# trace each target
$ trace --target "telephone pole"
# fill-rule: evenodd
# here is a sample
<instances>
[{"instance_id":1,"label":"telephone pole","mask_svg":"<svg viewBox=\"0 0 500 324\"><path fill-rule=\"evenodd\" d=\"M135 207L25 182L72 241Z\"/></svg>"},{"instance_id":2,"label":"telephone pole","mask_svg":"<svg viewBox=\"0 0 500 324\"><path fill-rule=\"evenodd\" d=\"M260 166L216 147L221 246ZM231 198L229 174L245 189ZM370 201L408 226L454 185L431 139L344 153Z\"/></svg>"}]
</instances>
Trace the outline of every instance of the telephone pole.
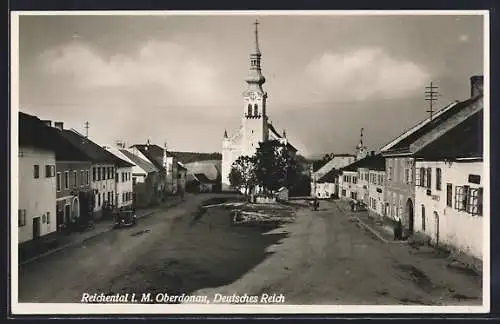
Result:
<instances>
[{"instance_id":1,"label":"telephone pole","mask_svg":"<svg viewBox=\"0 0 500 324\"><path fill-rule=\"evenodd\" d=\"M433 115L434 111L433 106L434 101L436 101L439 93L436 90L439 88L433 84L433 81L431 81L429 86L425 86L426 91L425 92L425 100L429 102L429 110L425 111L430 114L430 119L432 120Z\"/></svg>"},{"instance_id":2,"label":"telephone pole","mask_svg":"<svg viewBox=\"0 0 500 324\"><path fill-rule=\"evenodd\" d=\"M88 138L88 135L89 123L87 120L85 123L86 134L85 137Z\"/></svg>"}]
</instances>

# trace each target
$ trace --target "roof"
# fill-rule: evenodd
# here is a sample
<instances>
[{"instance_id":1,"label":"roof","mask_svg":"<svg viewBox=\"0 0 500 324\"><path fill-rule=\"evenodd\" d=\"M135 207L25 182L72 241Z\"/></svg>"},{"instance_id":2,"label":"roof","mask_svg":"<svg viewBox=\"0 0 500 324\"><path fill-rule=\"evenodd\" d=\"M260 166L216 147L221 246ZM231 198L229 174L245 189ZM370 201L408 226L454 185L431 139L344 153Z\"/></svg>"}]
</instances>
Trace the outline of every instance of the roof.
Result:
<instances>
[{"instance_id":1,"label":"roof","mask_svg":"<svg viewBox=\"0 0 500 324\"><path fill-rule=\"evenodd\" d=\"M118 167L132 167L132 164L123 160L92 141L74 130L69 130L65 129L59 132L78 149L83 153L94 163L107 163L116 165Z\"/></svg>"},{"instance_id":2,"label":"roof","mask_svg":"<svg viewBox=\"0 0 500 324\"><path fill-rule=\"evenodd\" d=\"M274 126L270 123L268 123L268 128L273 134L277 139L282 139L283 137L275 130ZM295 151L295 152L298 151L288 140L287 142L287 147Z\"/></svg>"},{"instance_id":3,"label":"roof","mask_svg":"<svg viewBox=\"0 0 500 324\"><path fill-rule=\"evenodd\" d=\"M317 180L316 182L321 183L334 183L336 178L340 172L340 170L334 168L324 175Z\"/></svg>"},{"instance_id":4,"label":"roof","mask_svg":"<svg viewBox=\"0 0 500 324\"><path fill-rule=\"evenodd\" d=\"M419 158L434 159L478 158L483 158L483 110L480 110L444 134L415 153L415 157Z\"/></svg>"},{"instance_id":5,"label":"roof","mask_svg":"<svg viewBox=\"0 0 500 324\"><path fill-rule=\"evenodd\" d=\"M154 172L159 170L150 162L136 155L126 149L119 149L120 152L124 155L136 165L148 173Z\"/></svg>"},{"instance_id":6,"label":"roof","mask_svg":"<svg viewBox=\"0 0 500 324\"><path fill-rule=\"evenodd\" d=\"M482 95L477 97L471 98L461 102L453 103L445 107L434 114L432 120L429 117L419 123L382 148L383 153L398 152L404 152L409 150L410 145L416 141L421 137L434 129L452 116L456 114L482 98Z\"/></svg>"},{"instance_id":7,"label":"roof","mask_svg":"<svg viewBox=\"0 0 500 324\"><path fill-rule=\"evenodd\" d=\"M177 165L178 169L187 170L187 169L181 162L177 162Z\"/></svg>"},{"instance_id":8,"label":"roof","mask_svg":"<svg viewBox=\"0 0 500 324\"><path fill-rule=\"evenodd\" d=\"M195 175L194 173L195 179L196 179L201 183L210 184L214 183L214 181L207 178L205 174L201 173L196 173Z\"/></svg>"},{"instance_id":9,"label":"roof","mask_svg":"<svg viewBox=\"0 0 500 324\"><path fill-rule=\"evenodd\" d=\"M143 155L147 157L152 164L159 170L163 170L163 159L164 149L161 147L157 145L153 144L145 145L147 144L136 144L131 147L133 147L137 148ZM172 154L167 151L167 157L172 157Z\"/></svg>"},{"instance_id":10,"label":"roof","mask_svg":"<svg viewBox=\"0 0 500 324\"><path fill-rule=\"evenodd\" d=\"M176 152L169 152L177 158L177 160L183 164L187 164L188 163L209 160L222 160L222 154L217 152L211 153L189 152L178 152L174 151Z\"/></svg>"},{"instance_id":11,"label":"roof","mask_svg":"<svg viewBox=\"0 0 500 324\"><path fill-rule=\"evenodd\" d=\"M352 163L341 169L343 171L350 171L355 172L359 168L366 168L372 170L385 170L385 159L382 155L381 153L373 155L369 155L362 159L356 161Z\"/></svg>"},{"instance_id":12,"label":"roof","mask_svg":"<svg viewBox=\"0 0 500 324\"><path fill-rule=\"evenodd\" d=\"M88 157L79 150L56 129L45 125L40 119L35 116L29 115L19 111L19 146L31 146L53 150L55 153L56 161L91 161Z\"/></svg>"}]
</instances>

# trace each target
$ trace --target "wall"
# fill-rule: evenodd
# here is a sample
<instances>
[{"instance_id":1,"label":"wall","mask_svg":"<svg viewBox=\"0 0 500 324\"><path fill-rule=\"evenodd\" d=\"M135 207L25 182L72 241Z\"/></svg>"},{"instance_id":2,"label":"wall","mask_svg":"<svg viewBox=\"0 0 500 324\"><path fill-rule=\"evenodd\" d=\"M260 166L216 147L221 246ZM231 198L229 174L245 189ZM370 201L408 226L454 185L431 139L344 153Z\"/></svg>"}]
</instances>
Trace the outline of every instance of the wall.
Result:
<instances>
[{"instance_id":1,"label":"wall","mask_svg":"<svg viewBox=\"0 0 500 324\"><path fill-rule=\"evenodd\" d=\"M371 215L376 216L384 216L385 207L385 203L384 199L385 195L384 185L385 181L385 171L369 170L369 185L368 189L369 193L368 205L368 209Z\"/></svg>"},{"instance_id":2,"label":"wall","mask_svg":"<svg viewBox=\"0 0 500 324\"><path fill-rule=\"evenodd\" d=\"M335 192L335 183L316 183L316 197L322 199L328 199L332 197L332 196Z\"/></svg>"},{"instance_id":3,"label":"wall","mask_svg":"<svg viewBox=\"0 0 500 324\"><path fill-rule=\"evenodd\" d=\"M132 178L132 167L122 167L117 169L117 178L115 178L115 203L118 208L125 206L131 206L133 199L132 195L133 191Z\"/></svg>"},{"instance_id":4,"label":"wall","mask_svg":"<svg viewBox=\"0 0 500 324\"><path fill-rule=\"evenodd\" d=\"M91 186L92 189L97 190L97 192L95 195L95 201L96 201L94 209L95 217L99 219L102 215L103 195L104 192L104 201L108 201L108 192L110 193L110 197L113 203L115 199L115 168L113 164L104 164L93 164L90 170ZM103 180L102 175L102 169L101 172L101 180L97 180L97 168L101 168L104 167L106 171L106 176ZM109 179L107 176L107 168L112 168ZM95 181L93 175L93 169L96 169L96 176Z\"/></svg>"},{"instance_id":5,"label":"wall","mask_svg":"<svg viewBox=\"0 0 500 324\"><path fill-rule=\"evenodd\" d=\"M167 157L166 170L166 177L167 191L172 194L175 194L177 191L177 182L178 172L177 161L175 158L171 157Z\"/></svg>"},{"instance_id":6,"label":"wall","mask_svg":"<svg viewBox=\"0 0 500 324\"><path fill-rule=\"evenodd\" d=\"M406 207L409 198L414 206L414 200L415 202L414 182L415 176L414 159L407 156L403 156L401 157L386 157L385 193L384 198L386 205L386 216L393 219L400 216L403 225L407 230L410 226L410 217ZM405 172L408 168L408 181L406 181Z\"/></svg>"},{"instance_id":7,"label":"wall","mask_svg":"<svg viewBox=\"0 0 500 324\"><path fill-rule=\"evenodd\" d=\"M342 174L339 179L339 184L340 188L339 192L340 198L345 199L351 200L352 198L352 194L357 195L357 177L358 173L354 171L343 171ZM345 195L343 195L343 190L345 190ZM347 181L343 180L347 178Z\"/></svg>"},{"instance_id":8,"label":"wall","mask_svg":"<svg viewBox=\"0 0 500 324\"><path fill-rule=\"evenodd\" d=\"M368 205L369 201L369 170L366 168L360 168L358 169L357 190L356 188L357 192L358 201L361 201Z\"/></svg>"},{"instance_id":9,"label":"wall","mask_svg":"<svg viewBox=\"0 0 500 324\"><path fill-rule=\"evenodd\" d=\"M87 161L56 161L56 195L57 199L56 208L56 216L58 225L67 224L71 219L75 219L80 216L81 206L78 198L75 199L80 191L86 192L91 189L91 175L90 170L91 166L91 162ZM77 171L77 178L75 183L74 171ZM69 215L67 212L66 206L69 206ZM67 179L69 183L65 183Z\"/></svg>"},{"instance_id":10,"label":"wall","mask_svg":"<svg viewBox=\"0 0 500 324\"><path fill-rule=\"evenodd\" d=\"M25 242L33 239L33 219L40 216L40 236L46 235L56 231L56 199L55 152L25 147L19 147L19 178L18 176L19 190L18 223L19 221L19 210L24 210L26 223L19 227L19 243ZM45 174L45 165L52 165L54 170L54 176L47 178ZM39 165L39 178L34 178L34 165ZM43 222L43 219L47 220L47 212L49 222Z\"/></svg>"},{"instance_id":11,"label":"wall","mask_svg":"<svg viewBox=\"0 0 500 324\"><path fill-rule=\"evenodd\" d=\"M431 168L432 172L431 188L429 194L427 187L416 186L415 191L416 196L415 221L415 229L426 234L434 244L443 244L451 246L461 251L479 258L482 258L483 244L483 224L484 220L483 216L474 216L468 212L455 209L455 198L456 186L468 185L472 188L482 188L483 162L454 162L450 164L440 161L417 161L416 165L417 169L421 167L427 168ZM441 190L436 190L436 168L440 168L442 173ZM481 184L468 183L468 174L473 174L481 176ZM447 184L452 184L452 196L451 207L447 205ZM425 229L423 228L422 215L422 204L425 208Z\"/></svg>"}]
</instances>

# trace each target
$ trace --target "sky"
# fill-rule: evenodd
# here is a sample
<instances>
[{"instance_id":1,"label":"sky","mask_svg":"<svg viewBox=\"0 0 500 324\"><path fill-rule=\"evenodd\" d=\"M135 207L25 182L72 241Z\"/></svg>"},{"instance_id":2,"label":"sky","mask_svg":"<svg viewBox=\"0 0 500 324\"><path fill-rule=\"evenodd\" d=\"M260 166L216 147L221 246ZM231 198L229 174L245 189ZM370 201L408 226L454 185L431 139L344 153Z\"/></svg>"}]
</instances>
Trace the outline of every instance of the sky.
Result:
<instances>
[{"instance_id":1,"label":"sky","mask_svg":"<svg viewBox=\"0 0 500 324\"><path fill-rule=\"evenodd\" d=\"M102 145L109 145L120 139L130 145L149 141L176 151L221 152L224 129L231 135L238 130L244 110L242 94L247 85L244 80L248 73L250 52L253 46L253 21L259 20L259 35L263 74L267 80L263 87L268 93L268 117L279 132L285 129L289 139L304 156L315 156L327 153L353 153L359 138L360 129L364 127L364 142L370 150L376 151L408 128L427 117L428 104L424 99L425 86L432 80L438 86L440 95L434 106L440 108L453 101L467 99L470 95L470 76L483 74L483 17L467 15L376 15L273 15L256 13L241 15L167 15L150 16L105 15L73 15L21 16L19 20L19 109L42 119L64 122L64 126L85 133L85 122L89 122L89 138Z\"/></svg>"}]
</instances>

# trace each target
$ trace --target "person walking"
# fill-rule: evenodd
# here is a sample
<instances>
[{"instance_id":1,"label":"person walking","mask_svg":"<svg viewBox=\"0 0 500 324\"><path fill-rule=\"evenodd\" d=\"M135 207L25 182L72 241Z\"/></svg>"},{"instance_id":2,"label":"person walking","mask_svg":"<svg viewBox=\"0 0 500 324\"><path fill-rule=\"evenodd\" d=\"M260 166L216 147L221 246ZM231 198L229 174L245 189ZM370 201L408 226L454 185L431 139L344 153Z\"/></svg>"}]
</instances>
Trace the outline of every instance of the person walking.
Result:
<instances>
[{"instance_id":1,"label":"person walking","mask_svg":"<svg viewBox=\"0 0 500 324\"><path fill-rule=\"evenodd\" d=\"M399 215L397 215L395 221L396 219L396 223L394 229L394 240L400 240L402 237L402 226L401 219Z\"/></svg>"}]
</instances>

